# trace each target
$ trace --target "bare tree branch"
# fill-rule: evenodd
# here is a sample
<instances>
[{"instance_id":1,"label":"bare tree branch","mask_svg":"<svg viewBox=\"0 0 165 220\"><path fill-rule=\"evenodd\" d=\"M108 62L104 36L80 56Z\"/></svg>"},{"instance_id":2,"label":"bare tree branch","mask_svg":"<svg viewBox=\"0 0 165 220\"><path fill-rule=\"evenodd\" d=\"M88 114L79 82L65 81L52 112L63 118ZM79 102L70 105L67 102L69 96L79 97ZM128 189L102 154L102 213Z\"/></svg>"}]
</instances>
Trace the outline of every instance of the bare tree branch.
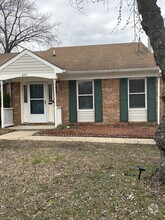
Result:
<instances>
[{"instance_id":1,"label":"bare tree branch","mask_svg":"<svg viewBox=\"0 0 165 220\"><path fill-rule=\"evenodd\" d=\"M110 33L110 34L117 33L119 29L122 30L126 29L126 27L131 25L131 26L134 31L134 41L138 40L141 32L143 32L140 23L140 18L139 13L137 7L136 0L117 0L115 9L117 9L116 24ZM87 6L87 4L91 3L92 4L97 3L101 3L103 7L105 7L109 12L110 14L113 9L109 7L111 6L110 3L114 0L70 0L71 5L75 8L76 8L82 13L84 13L84 11ZM123 23L123 11L125 8L129 9L128 19L126 20L124 26ZM122 28L121 26L122 23Z\"/></svg>"},{"instance_id":2,"label":"bare tree branch","mask_svg":"<svg viewBox=\"0 0 165 220\"><path fill-rule=\"evenodd\" d=\"M49 45L49 46L53 44L58 43L57 29L60 24L56 22L52 23L50 14L40 14L37 10L36 6L35 1L31 0L0 0L0 50L4 52L9 53L16 47L20 46L22 47L21 43L34 42L39 43L43 45Z\"/></svg>"}]
</instances>

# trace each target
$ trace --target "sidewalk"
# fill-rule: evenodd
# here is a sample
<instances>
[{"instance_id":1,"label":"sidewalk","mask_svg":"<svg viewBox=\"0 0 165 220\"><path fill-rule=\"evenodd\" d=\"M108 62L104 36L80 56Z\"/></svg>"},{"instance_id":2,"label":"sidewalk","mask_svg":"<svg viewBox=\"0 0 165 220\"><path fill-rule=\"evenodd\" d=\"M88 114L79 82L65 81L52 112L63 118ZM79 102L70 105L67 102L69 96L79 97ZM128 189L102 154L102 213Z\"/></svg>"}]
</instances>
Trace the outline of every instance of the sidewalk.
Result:
<instances>
[{"instance_id":1,"label":"sidewalk","mask_svg":"<svg viewBox=\"0 0 165 220\"><path fill-rule=\"evenodd\" d=\"M117 143L136 144L148 144L155 145L155 141L152 139L146 139L128 138L109 138L91 137L66 137L48 136L34 136L32 135L38 131L27 131L29 130L19 131L20 130L16 131L10 132L6 134L0 135L0 140L23 140L42 141L64 141L74 142L72 141L79 142L88 142L107 143Z\"/></svg>"}]
</instances>

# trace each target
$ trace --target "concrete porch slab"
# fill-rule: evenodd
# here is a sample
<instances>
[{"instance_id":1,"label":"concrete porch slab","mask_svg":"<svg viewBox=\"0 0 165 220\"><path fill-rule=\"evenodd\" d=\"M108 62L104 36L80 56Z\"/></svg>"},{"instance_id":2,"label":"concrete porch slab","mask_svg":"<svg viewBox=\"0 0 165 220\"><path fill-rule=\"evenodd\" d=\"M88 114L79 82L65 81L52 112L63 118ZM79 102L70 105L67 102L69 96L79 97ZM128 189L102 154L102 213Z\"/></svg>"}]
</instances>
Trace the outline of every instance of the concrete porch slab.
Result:
<instances>
[{"instance_id":1,"label":"concrete porch slab","mask_svg":"<svg viewBox=\"0 0 165 220\"><path fill-rule=\"evenodd\" d=\"M24 130L40 130L47 129L45 130L50 129L54 129L55 127L55 125L18 125L20 126L15 126L9 127L6 129L17 130L21 130L19 131Z\"/></svg>"}]
</instances>

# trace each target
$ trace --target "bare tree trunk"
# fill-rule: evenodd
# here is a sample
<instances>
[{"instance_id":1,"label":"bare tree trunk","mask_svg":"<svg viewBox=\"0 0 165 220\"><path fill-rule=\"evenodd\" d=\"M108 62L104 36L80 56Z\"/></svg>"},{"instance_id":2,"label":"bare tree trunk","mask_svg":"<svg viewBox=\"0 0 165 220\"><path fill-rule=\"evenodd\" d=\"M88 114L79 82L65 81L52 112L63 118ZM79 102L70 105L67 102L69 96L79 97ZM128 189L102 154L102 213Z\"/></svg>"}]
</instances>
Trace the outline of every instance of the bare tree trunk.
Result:
<instances>
[{"instance_id":1,"label":"bare tree trunk","mask_svg":"<svg viewBox=\"0 0 165 220\"><path fill-rule=\"evenodd\" d=\"M163 81L163 91L162 98L164 106L163 111L163 117L160 125L159 126L155 137L156 143L161 152L161 159L159 168L157 170L152 178L153 185L154 184L161 184L165 185L165 31L163 18L162 18L160 9L157 5L157 0L137 0L138 10L142 17L142 22L141 22L143 29L149 37L153 49L156 62L159 66L161 70L162 74L161 74Z\"/></svg>"},{"instance_id":2,"label":"bare tree trunk","mask_svg":"<svg viewBox=\"0 0 165 220\"><path fill-rule=\"evenodd\" d=\"M158 183L165 185L165 79L163 74L163 90L162 99L164 103L163 110L163 116L161 124L159 126L155 137L156 143L161 152L161 156L160 165L158 169L155 173L155 174L152 179L153 183L153 184Z\"/></svg>"}]
</instances>

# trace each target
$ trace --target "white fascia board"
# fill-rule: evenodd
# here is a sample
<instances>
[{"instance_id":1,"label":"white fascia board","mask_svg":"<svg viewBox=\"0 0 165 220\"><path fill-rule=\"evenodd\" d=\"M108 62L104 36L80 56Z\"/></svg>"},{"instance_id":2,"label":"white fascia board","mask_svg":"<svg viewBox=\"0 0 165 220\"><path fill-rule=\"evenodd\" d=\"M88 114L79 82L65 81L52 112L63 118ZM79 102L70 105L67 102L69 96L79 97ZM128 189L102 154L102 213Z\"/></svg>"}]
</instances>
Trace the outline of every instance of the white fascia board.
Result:
<instances>
[{"instance_id":1,"label":"white fascia board","mask_svg":"<svg viewBox=\"0 0 165 220\"><path fill-rule=\"evenodd\" d=\"M87 71L89 70L85 71L66 71L66 73L70 74L74 74L74 73L78 74L91 73L112 73L127 72L134 72L149 71L159 71L159 67L155 67L151 68L135 68L121 69L117 69L101 70L91 70Z\"/></svg>"},{"instance_id":2,"label":"white fascia board","mask_svg":"<svg viewBox=\"0 0 165 220\"><path fill-rule=\"evenodd\" d=\"M4 80L2 81L6 80L10 80L18 78L23 79L28 79L32 78L37 77L45 79L58 79L57 75L55 74L56 75L46 74L41 74L43 75L38 74L32 75L34 74L28 74L28 76L25 75L25 76L21 74L17 74L11 77L11 75L0 75L0 80Z\"/></svg>"},{"instance_id":3,"label":"white fascia board","mask_svg":"<svg viewBox=\"0 0 165 220\"><path fill-rule=\"evenodd\" d=\"M74 80L85 79L111 79L124 78L139 77L157 77L160 75L159 70L159 68L155 67L157 68L149 68L131 69L126 69L118 70L120 69L110 70L105 70L87 71L66 71L65 74L62 74L59 76L61 80L69 80L76 79Z\"/></svg>"},{"instance_id":4,"label":"white fascia board","mask_svg":"<svg viewBox=\"0 0 165 220\"><path fill-rule=\"evenodd\" d=\"M0 70L2 70L8 66L13 63L24 55L27 54L35 59L36 59L41 62L53 69L54 69L54 72L57 73L63 73L64 71L58 67L45 60L39 56L30 51L26 49L24 50L20 53L14 57L12 58L8 61L2 65L0 66Z\"/></svg>"}]
</instances>

